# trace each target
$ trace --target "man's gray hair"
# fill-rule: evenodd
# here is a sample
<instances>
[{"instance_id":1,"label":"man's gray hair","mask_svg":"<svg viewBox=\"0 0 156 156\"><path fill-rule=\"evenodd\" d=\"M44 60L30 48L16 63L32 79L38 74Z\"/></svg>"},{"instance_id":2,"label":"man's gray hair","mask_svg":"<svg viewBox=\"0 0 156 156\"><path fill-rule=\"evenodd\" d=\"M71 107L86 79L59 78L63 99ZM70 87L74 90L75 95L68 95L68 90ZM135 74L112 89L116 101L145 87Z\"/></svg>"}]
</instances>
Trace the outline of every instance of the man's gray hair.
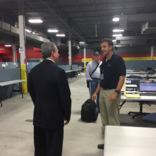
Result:
<instances>
[{"instance_id":1,"label":"man's gray hair","mask_svg":"<svg viewBox=\"0 0 156 156\"><path fill-rule=\"evenodd\" d=\"M41 52L44 59L50 57L51 55L51 51L55 52L56 50L56 45L52 42L46 42L42 44L41 47Z\"/></svg>"}]
</instances>

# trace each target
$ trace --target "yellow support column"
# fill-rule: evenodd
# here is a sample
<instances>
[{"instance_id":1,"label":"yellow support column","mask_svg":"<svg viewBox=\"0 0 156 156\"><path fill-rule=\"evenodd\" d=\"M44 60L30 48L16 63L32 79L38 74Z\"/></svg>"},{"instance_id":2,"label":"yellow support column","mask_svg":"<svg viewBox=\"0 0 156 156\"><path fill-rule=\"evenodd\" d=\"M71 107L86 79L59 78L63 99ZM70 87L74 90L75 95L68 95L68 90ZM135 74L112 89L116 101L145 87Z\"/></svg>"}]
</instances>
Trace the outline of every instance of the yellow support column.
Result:
<instances>
[{"instance_id":1,"label":"yellow support column","mask_svg":"<svg viewBox=\"0 0 156 156\"><path fill-rule=\"evenodd\" d=\"M26 65L21 65L21 80L27 80L26 67ZM27 93L28 91L27 85L27 81L23 82L22 83L22 93Z\"/></svg>"}]
</instances>

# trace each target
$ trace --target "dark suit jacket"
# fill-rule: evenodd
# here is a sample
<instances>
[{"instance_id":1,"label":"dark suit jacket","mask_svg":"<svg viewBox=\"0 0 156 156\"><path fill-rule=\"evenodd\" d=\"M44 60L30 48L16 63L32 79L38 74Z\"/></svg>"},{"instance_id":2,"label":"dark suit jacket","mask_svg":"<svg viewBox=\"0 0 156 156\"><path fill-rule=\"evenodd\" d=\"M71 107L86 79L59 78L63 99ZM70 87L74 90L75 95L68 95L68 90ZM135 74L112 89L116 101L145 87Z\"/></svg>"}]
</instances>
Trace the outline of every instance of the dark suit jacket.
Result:
<instances>
[{"instance_id":1,"label":"dark suit jacket","mask_svg":"<svg viewBox=\"0 0 156 156\"><path fill-rule=\"evenodd\" d=\"M58 67L55 63L50 60L45 59L43 62L34 67L31 71L29 75L29 89L30 95L34 104L34 118L33 122L34 126L36 126L48 129L53 129L60 128L64 126L64 120L65 118L68 122L70 120L71 110L71 104L70 91L66 75L64 70Z\"/></svg>"}]
</instances>

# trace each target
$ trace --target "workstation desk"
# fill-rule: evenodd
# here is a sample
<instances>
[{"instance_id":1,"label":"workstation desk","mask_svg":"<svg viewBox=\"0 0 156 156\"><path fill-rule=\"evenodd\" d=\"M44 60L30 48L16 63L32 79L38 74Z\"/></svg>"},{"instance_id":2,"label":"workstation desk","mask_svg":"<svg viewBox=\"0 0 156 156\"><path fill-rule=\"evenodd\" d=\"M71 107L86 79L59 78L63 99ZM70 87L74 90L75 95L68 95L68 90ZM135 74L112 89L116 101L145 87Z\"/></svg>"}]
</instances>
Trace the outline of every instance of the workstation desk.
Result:
<instances>
[{"instance_id":1,"label":"workstation desk","mask_svg":"<svg viewBox=\"0 0 156 156\"><path fill-rule=\"evenodd\" d=\"M135 127L117 126L106 126L105 130L104 149L104 156L156 156L156 129L154 128L147 128Z\"/></svg>"},{"instance_id":2,"label":"workstation desk","mask_svg":"<svg viewBox=\"0 0 156 156\"><path fill-rule=\"evenodd\" d=\"M12 93L15 92L20 92L22 95L22 99L23 97L23 93L22 92L21 85L20 84L25 81L27 80L10 80L12 81L8 81L0 82L0 87L9 86L7 85L12 85L12 90L10 96L11 98ZM16 89L15 91L14 87L15 85L18 89L19 90ZM2 108L2 102L0 99L1 106ZM19 87L15 84L18 84L19 82Z\"/></svg>"},{"instance_id":3,"label":"workstation desk","mask_svg":"<svg viewBox=\"0 0 156 156\"><path fill-rule=\"evenodd\" d=\"M66 73L75 72L80 72L82 70L78 69L73 70L65 71Z\"/></svg>"},{"instance_id":4,"label":"workstation desk","mask_svg":"<svg viewBox=\"0 0 156 156\"><path fill-rule=\"evenodd\" d=\"M148 72L140 72L130 71L126 71L126 74L148 74Z\"/></svg>"},{"instance_id":5,"label":"workstation desk","mask_svg":"<svg viewBox=\"0 0 156 156\"><path fill-rule=\"evenodd\" d=\"M132 116L132 120L133 119L138 116L143 116L148 114L150 113L143 113L143 104L149 104L147 105L156 104L156 96L140 96L140 98L138 98L126 97L125 95L121 95L121 99L122 103L119 107L119 111L121 109L123 105L127 102L139 102L140 107L140 111L138 112L129 112L128 115L130 115L135 114ZM134 90L133 92L135 92Z\"/></svg>"},{"instance_id":6,"label":"workstation desk","mask_svg":"<svg viewBox=\"0 0 156 156\"><path fill-rule=\"evenodd\" d=\"M81 76L81 70L80 69L77 69L73 70L65 71L68 77L68 74L70 78L75 77L77 77L79 73Z\"/></svg>"}]
</instances>

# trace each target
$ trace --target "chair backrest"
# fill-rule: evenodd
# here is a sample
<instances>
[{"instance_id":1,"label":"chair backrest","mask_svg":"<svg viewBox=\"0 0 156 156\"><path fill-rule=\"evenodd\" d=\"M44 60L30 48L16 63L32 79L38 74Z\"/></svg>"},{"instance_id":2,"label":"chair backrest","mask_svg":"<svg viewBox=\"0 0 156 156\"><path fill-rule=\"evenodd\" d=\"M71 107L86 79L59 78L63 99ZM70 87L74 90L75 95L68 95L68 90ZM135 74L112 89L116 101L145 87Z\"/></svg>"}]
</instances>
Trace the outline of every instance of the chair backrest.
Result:
<instances>
[{"instance_id":1,"label":"chair backrest","mask_svg":"<svg viewBox=\"0 0 156 156\"><path fill-rule=\"evenodd\" d=\"M147 70L152 70L152 67L147 67Z\"/></svg>"},{"instance_id":2,"label":"chair backrest","mask_svg":"<svg viewBox=\"0 0 156 156\"><path fill-rule=\"evenodd\" d=\"M135 80L131 80L131 84L137 84L139 80L137 79L133 79Z\"/></svg>"},{"instance_id":3,"label":"chair backrest","mask_svg":"<svg viewBox=\"0 0 156 156\"><path fill-rule=\"evenodd\" d=\"M131 78L141 78L139 76L133 75L131 75L127 77Z\"/></svg>"},{"instance_id":4,"label":"chair backrest","mask_svg":"<svg viewBox=\"0 0 156 156\"><path fill-rule=\"evenodd\" d=\"M152 75L156 73L154 72L148 72L148 74L152 74Z\"/></svg>"}]
</instances>

